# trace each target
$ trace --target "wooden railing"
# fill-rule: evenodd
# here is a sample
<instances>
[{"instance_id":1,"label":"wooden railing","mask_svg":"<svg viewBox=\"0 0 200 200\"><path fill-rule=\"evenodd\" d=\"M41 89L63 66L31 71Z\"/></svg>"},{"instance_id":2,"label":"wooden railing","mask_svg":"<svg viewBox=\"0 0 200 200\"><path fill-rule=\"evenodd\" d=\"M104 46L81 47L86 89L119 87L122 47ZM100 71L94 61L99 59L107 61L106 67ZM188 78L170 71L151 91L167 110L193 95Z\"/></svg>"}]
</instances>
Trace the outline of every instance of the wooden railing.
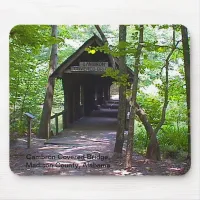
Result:
<instances>
[{"instance_id":1,"label":"wooden railing","mask_svg":"<svg viewBox=\"0 0 200 200\"><path fill-rule=\"evenodd\" d=\"M52 121L55 117L55 122L56 132L56 136L58 134L59 130L59 122L58 118L61 114L62 116L62 131L64 128L64 114L68 111L64 110L62 112L56 113L52 116L50 118Z\"/></svg>"}]
</instances>

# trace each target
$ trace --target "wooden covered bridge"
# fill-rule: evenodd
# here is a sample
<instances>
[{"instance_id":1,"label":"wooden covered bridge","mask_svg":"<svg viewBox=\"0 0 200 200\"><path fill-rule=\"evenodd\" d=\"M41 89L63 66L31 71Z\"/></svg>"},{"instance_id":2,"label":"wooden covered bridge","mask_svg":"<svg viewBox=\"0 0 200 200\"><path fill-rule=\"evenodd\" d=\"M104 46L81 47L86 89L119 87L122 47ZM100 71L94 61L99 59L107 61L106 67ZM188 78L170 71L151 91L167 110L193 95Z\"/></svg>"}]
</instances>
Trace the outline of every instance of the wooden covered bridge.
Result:
<instances>
[{"instance_id":1,"label":"wooden covered bridge","mask_svg":"<svg viewBox=\"0 0 200 200\"><path fill-rule=\"evenodd\" d=\"M119 67L117 59L113 59L112 55L105 54L102 52L98 51L94 54L89 54L85 49L89 47L95 47L104 45L103 41L96 35L95 35L88 40L73 54L64 61L54 72L51 76L57 78L62 79L64 94L64 111L62 112L63 116L63 129L67 128L72 124L79 119L84 116L90 116L91 112L101 106L106 102L110 100L110 87L113 81L111 77L102 77L102 75L108 67L115 68ZM133 72L129 71L130 77L132 77L132 73Z\"/></svg>"}]
</instances>

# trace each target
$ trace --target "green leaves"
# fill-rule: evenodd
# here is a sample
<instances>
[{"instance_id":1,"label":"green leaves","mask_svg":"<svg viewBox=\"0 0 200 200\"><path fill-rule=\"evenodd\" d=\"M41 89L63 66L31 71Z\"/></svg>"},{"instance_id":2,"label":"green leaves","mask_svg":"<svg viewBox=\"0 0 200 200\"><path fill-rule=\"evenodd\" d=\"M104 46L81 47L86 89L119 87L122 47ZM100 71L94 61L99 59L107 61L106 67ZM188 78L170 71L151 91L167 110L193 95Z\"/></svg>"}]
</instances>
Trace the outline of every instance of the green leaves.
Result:
<instances>
[{"instance_id":1,"label":"green leaves","mask_svg":"<svg viewBox=\"0 0 200 200\"><path fill-rule=\"evenodd\" d=\"M32 113L37 116L35 123L35 126L37 126L39 122L40 117L39 117L41 110L40 106L43 102L45 89L47 81L48 74L49 56L49 48L52 44L56 43L63 42L62 38L57 38L51 37L51 26L29 25L19 25L14 27L10 32L9 48L10 54L10 118L13 123L11 123L11 130L23 132L25 131L26 126L24 118L24 112L28 112Z\"/></svg>"},{"instance_id":2,"label":"green leaves","mask_svg":"<svg viewBox=\"0 0 200 200\"><path fill-rule=\"evenodd\" d=\"M105 72L102 76L103 77L110 77L114 79L116 84L119 85L128 86L131 84L128 82L129 76L129 74L121 74L120 76L119 70L118 70L111 68L107 68Z\"/></svg>"},{"instance_id":3,"label":"green leaves","mask_svg":"<svg viewBox=\"0 0 200 200\"><path fill-rule=\"evenodd\" d=\"M158 122L159 122L161 114L162 101L157 98L152 96L148 96L143 94L140 91L140 94L138 96L138 100L136 100L140 103L141 107L145 110L145 112L147 115L151 124L154 126L155 124L156 126Z\"/></svg>"},{"instance_id":4,"label":"green leaves","mask_svg":"<svg viewBox=\"0 0 200 200\"><path fill-rule=\"evenodd\" d=\"M42 44L47 44L51 37L50 34L50 26L29 25L18 25L14 27L13 27L10 32L10 37L11 41L18 45L27 46L34 48L36 48Z\"/></svg>"},{"instance_id":5,"label":"green leaves","mask_svg":"<svg viewBox=\"0 0 200 200\"><path fill-rule=\"evenodd\" d=\"M120 42L115 46L108 45L107 43L102 46L94 47L93 46L85 49L88 53L93 54L97 52L98 51L103 52L103 53L112 55L114 57L118 57L128 55L134 55L136 53L136 49L135 44L130 43L122 41Z\"/></svg>"},{"instance_id":6,"label":"green leaves","mask_svg":"<svg viewBox=\"0 0 200 200\"><path fill-rule=\"evenodd\" d=\"M88 52L88 53L93 54L95 54L96 50L92 49L91 48Z\"/></svg>"},{"instance_id":7,"label":"green leaves","mask_svg":"<svg viewBox=\"0 0 200 200\"><path fill-rule=\"evenodd\" d=\"M143 67L148 69L155 70L153 69L158 69L163 66L161 65L164 64L160 61L156 60L144 59L143 62Z\"/></svg>"},{"instance_id":8,"label":"green leaves","mask_svg":"<svg viewBox=\"0 0 200 200\"><path fill-rule=\"evenodd\" d=\"M56 37L49 37L47 41L49 41L45 44L50 45L62 43L64 43L65 42L63 38L59 37L55 38Z\"/></svg>"}]
</instances>

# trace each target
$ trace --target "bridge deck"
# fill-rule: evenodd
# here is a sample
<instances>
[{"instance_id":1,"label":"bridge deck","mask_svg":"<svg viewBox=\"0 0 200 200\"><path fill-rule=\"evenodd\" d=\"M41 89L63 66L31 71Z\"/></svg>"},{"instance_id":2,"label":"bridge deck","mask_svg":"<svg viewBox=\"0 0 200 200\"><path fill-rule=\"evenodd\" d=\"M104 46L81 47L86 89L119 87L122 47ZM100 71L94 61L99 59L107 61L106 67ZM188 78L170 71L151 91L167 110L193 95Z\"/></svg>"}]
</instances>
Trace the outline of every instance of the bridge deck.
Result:
<instances>
[{"instance_id":1,"label":"bridge deck","mask_svg":"<svg viewBox=\"0 0 200 200\"><path fill-rule=\"evenodd\" d=\"M100 108L100 110L93 111L90 117L84 117L75 122L73 125L66 129L56 136L55 136L48 140L45 144L65 144L66 142L66 146L69 142L71 143L72 141L75 142L75 140L81 142L81 138L85 138L84 141L88 138L102 138L102 134L109 138L110 136L108 135L115 135L116 130L117 126L117 117L116 119L118 109L108 109ZM114 134L108 134L112 132Z\"/></svg>"}]
</instances>

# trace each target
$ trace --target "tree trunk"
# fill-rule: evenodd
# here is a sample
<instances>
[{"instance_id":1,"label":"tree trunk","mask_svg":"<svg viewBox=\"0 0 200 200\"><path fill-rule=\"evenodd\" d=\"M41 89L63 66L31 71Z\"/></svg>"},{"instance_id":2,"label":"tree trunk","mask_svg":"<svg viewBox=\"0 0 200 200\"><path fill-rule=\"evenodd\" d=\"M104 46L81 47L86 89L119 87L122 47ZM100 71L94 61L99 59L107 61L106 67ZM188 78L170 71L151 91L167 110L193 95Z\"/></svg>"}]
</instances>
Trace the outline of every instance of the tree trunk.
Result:
<instances>
[{"instance_id":1,"label":"tree trunk","mask_svg":"<svg viewBox=\"0 0 200 200\"><path fill-rule=\"evenodd\" d=\"M142 50L143 36L143 32L144 28L142 24L140 27L139 40L138 46L135 58L134 75L134 79L132 89L132 94L131 105L130 109L131 109L129 121L128 136L127 140L126 157L125 168L131 168L132 166L132 162L133 144L134 131L135 121L135 104L137 97L138 81L139 71L140 57Z\"/></svg>"},{"instance_id":2,"label":"tree trunk","mask_svg":"<svg viewBox=\"0 0 200 200\"><path fill-rule=\"evenodd\" d=\"M184 65L185 76L186 86L186 97L187 105L188 123L188 157L190 157L191 152L190 129L190 51L188 39L188 32L186 27L185 26L181 26L182 40L183 47Z\"/></svg>"},{"instance_id":3,"label":"tree trunk","mask_svg":"<svg viewBox=\"0 0 200 200\"><path fill-rule=\"evenodd\" d=\"M153 131L148 145L147 147L146 156L147 159L157 160L157 161L161 160L160 150L159 143L158 143L155 131Z\"/></svg>"},{"instance_id":4,"label":"tree trunk","mask_svg":"<svg viewBox=\"0 0 200 200\"><path fill-rule=\"evenodd\" d=\"M50 58L49 69L49 74L48 83L47 87L46 92L44 103L42 113L39 130L38 135L40 138L44 138L48 139L49 137L50 127L50 120L52 107L54 90L55 80L56 79L49 76L54 72L55 68L56 70L57 60L57 44L53 44L52 47ZM57 25L52 25L52 37L57 37Z\"/></svg>"},{"instance_id":5,"label":"tree trunk","mask_svg":"<svg viewBox=\"0 0 200 200\"><path fill-rule=\"evenodd\" d=\"M147 133L148 137L150 140L149 144L147 148L146 156L148 159L159 160L161 159L160 152L159 144L158 143L155 132L152 126L148 120L148 119L145 112L144 111L136 102L135 104L136 110L136 114L137 114L140 120L143 124Z\"/></svg>"},{"instance_id":6,"label":"tree trunk","mask_svg":"<svg viewBox=\"0 0 200 200\"><path fill-rule=\"evenodd\" d=\"M126 116L126 94L125 96L126 91L126 87L121 85L119 88L119 99L118 118L118 124L117 129L116 140L114 150L115 156L121 156L123 147L124 139L125 124ZM126 65L125 56L121 56L119 59L119 67L120 75L125 74L127 73L127 69ZM120 25L119 28L119 42L122 41L126 41L126 26L124 25ZM101 36L101 37L104 43L108 43L107 39L104 34L99 25L94 25ZM112 67L115 68L115 62L112 56L110 55L109 55Z\"/></svg>"},{"instance_id":7,"label":"tree trunk","mask_svg":"<svg viewBox=\"0 0 200 200\"><path fill-rule=\"evenodd\" d=\"M122 85L120 85L119 88L119 99L118 118L118 122L116 138L115 146L114 150L116 156L117 155L121 156L123 147L124 139L125 124L126 114L126 87ZM120 75L128 73L127 72L127 70L125 56L121 56L119 59L119 71ZM126 41L126 26L124 25L120 25L119 28L119 42L124 41Z\"/></svg>"}]
</instances>

